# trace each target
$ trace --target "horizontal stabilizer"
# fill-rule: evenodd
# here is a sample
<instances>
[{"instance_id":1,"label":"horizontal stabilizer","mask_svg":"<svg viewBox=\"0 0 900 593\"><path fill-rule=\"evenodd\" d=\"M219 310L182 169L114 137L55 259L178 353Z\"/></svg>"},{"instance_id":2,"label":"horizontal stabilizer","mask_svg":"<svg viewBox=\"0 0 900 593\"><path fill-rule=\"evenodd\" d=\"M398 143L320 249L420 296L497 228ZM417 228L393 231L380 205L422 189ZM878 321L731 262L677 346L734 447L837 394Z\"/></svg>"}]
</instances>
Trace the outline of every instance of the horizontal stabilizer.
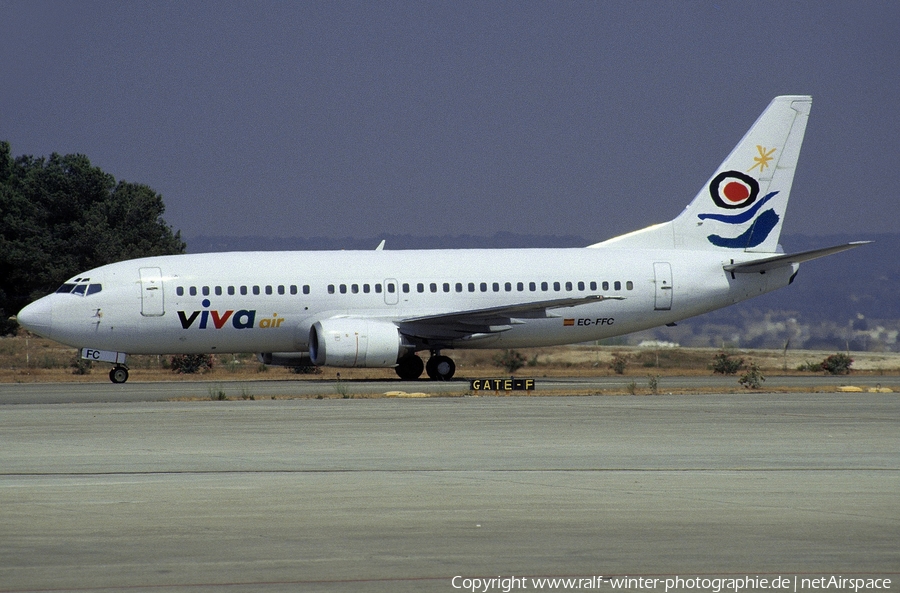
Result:
<instances>
[{"instance_id":1,"label":"horizontal stabilizer","mask_svg":"<svg viewBox=\"0 0 900 593\"><path fill-rule=\"evenodd\" d=\"M724 271L738 273L757 273L807 261L848 250L872 242L870 241L858 241L840 245L792 254L782 255L739 263L724 265Z\"/></svg>"}]
</instances>

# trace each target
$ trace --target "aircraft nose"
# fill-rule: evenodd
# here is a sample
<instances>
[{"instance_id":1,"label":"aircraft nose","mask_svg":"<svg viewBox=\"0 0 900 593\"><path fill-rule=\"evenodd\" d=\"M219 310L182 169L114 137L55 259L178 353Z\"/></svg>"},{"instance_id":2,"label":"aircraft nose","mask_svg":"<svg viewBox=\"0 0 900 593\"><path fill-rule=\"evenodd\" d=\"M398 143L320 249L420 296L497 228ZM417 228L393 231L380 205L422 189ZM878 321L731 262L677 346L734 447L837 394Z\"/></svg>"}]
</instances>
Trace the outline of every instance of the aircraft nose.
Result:
<instances>
[{"instance_id":1,"label":"aircraft nose","mask_svg":"<svg viewBox=\"0 0 900 593\"><path fill-rule=\"evenodd\" d=\"M45 297L38 300L28 305L21 310L16 317L18 323L33 333L46 337L50 334L52 327L52 304L49 299Z\"/></svg>"}]
</instances>

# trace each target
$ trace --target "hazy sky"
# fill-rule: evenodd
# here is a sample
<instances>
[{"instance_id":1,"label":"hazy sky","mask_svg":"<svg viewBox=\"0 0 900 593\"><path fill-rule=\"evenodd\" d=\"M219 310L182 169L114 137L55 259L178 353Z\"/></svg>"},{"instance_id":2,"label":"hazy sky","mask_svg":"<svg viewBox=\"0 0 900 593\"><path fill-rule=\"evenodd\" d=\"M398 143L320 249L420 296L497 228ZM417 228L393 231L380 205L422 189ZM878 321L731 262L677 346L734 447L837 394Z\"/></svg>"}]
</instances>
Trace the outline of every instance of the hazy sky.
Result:
<instances>
[{"instance_id":1,"label":"hazy sky","mask_svg":"<svg viewBox=\"0 0 900 593\"><path fill-rule=\"evenodd\" d=\"M188 239L201 235L312 237L518 233L576 235L597 241L677 216L776 94L812 94L815 100L783 231L813 235L889 232L900 230L900 41L900 2L792 1L402 2L81 2L0 1L0 139L11 141L13 154L82 153L117 179L148 184L164 197L167 221Z\"/></svg>"}]
</instances>

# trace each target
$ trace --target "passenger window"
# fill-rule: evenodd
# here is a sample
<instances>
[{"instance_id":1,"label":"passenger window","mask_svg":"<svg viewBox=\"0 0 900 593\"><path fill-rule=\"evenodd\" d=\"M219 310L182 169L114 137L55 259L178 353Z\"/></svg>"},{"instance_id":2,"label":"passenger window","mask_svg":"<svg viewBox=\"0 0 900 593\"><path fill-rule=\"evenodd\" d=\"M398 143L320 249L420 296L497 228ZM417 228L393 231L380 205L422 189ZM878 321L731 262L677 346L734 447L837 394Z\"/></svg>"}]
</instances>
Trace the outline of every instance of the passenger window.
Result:
<instances>
[{"instance_id":1,"label":"passenger window","mask_svg":"<svg viewBox=\"0 0 900 593\"><path fill-rule=\"evenodd\" d=\"M343 284L339 285L339 290L341 294L346 294L347 292L347 286L346 284Z\"/></svg>"},{"instance_id":2,"label":"passenger window","mask_svg":"<svg viewBox=\"0 0 900 593\"><path fill-rule=\"evenodd\" d=\"M631 281L627 281L626 284L626 290L633 290L633 282Z\"/></svg>"},{"instance_id":3,"label":"passenger window","mask_svg":"<svg viewBox=\"0 0 900 593\"><path fill-rule=\"evenodd\" d=\"M529 285L529 291L533 292L537 290L537 287L535 282L530 282Z\"/></svg>"},{"instance_id":4,"label":"passenger window","mask_svg":"<svg viewBox=\"0 0 900 593\"><path fill-rule=\"evenodd\" d=\"M584 291L585 289L585 284L583 281L579 281L577 285L578 290L580 291Z\"/></svg>"},{"instance_id":5,"label":"passenger window","mask_svg":"<svg viewBox=\"0 0 900 593\"><path fill-rule=\"evenodd\" d=\"M286 294L285 287L284 285L279 285L277 288L277 293L280 295L284 295Z\"/></svg>"},{"instance_id":6,"label":"passenger window","mask_svg":"<svg viewBox=\"0 0 900 593\"><path fill-rule=\"evenodd\" d=\"M455 288L457 293L459 293L463 292L463 284L461 283L456 283Z\"/></svg>"},{"instance_id":7,"label":"passenger window","mask_svg":"<svg viewBox=\"0 0 900 593\"><path fill-rule=\"evenodd\" d=\"M254 285L252 288L252 291L254 295L260 295L261 293L260 287L258 285Z\"/></svg>"},{"instance_id":8,"label":"passenger window","mask_svg":"<svg viewBox=\"0 0 900 593\"><path fill-rule=\"evenodd\" d=\"M481 292L487 292L488 288L487 287L487 283L483 282L481 283L480 284L480 288Z\"/></svg>"},{"instance_id":9,"label":"passenger window","mask_svg":"<svg viewBox=\"0 0 900 593\"><path fill-rule=\"evenodd\" d=\"M541 290L543 291L547 291L549 288L548 282L545 281L541 283Z\"/></svg>"},{"instance_id":10,"label":"passenger window","mask_svg":"<svg viewBox=\"0 0 900 593\"><path fill-rule=\"evenodd\" d=\"M444 283L443 286L443 292L448 293L451 291L450 284L448 283Z\"/></svg>"},{"instance_id":11,"label":"passenger window","mask_svg":"<svg viewBox=\"0 0 900 593\"><path fill-rule=\"evenodd\" d=\"M295 285L290 285L290 286L289 290L291 295L297 295L298 293L298 287Z\"/></svg>"},{"instance_id":12,"label":"passenger window","mask_svg":"<svg viewBox=\"0 0 900 593\"><path fill-rule=\"evenodd\" d=\"M416 289L417 287L417 292L422 293L424 292L424 284L422 283L417 283Z\"/></svg>"},{"instance_id":13,"label":"passenger window","mask_svg":"<svg viewBox=\"0 0 900 593\"><path fill-rule=\"evenodd\" d=\"M335 294L335 285L331 284L327 286L327 290L328 294Z\"/></svg>"},{"instance_id":14,"label":"passenger window","mask_svg":"<svg viewBox=\"0 0 900 593\"><path fill-rule=\"evenodd\" d=\"M566 282L565 285L565 290L567 291L571 291L573 290L573 286L572 282Z\"/></svg>"},{"instance_id":15,"label":"passenger window","mask_svg":"<svg viewBox=\"0 0 900 593\"><path fill-rule=\"evenodd\" d=\"M179 296L184 296L184 288L180 286L179 285L176 289L176 295ZM63 285L57 292L62 292L62 289L67 285Z\"/></svg>"},{"instance_id":16,"label":"passenger window","mask_svg":"<svg viewBox=\"0 0 900 593\"><path fill-rule=\"evenodd\" d=\"M272 295L273 293L273 287L270 285L266 285L265 288L265 294L268 295Z\"/></svg>"},{"instance_id":17,"label":"passenger window","mask_svg":"<svg viewBox=\"0 0 900 593\"><path fill-rule=\"evenodd\" d=\"M357 284L352 284L351 287L351 292L354 294L358 294L359 292L359 285Z\"/></svg>"},{"instance_id":18,"label":"passenger window","mask_svg":"<svg viewBox=\"0 0 900 593\"><path fill-rule=\"evenodd\" d=\"M493 282L492 285L493 292L499 292L500 290L500 286L498 282Z\"/></svg>"},{"instance_id":19,"label":"passenger window","mask_svg":"<svg viewBox=\"0 0 900 593\"><path fill-rule=\"evenodd\" d=\"M468 291L471 292L475 292L475 284L470 282L469 284L468 282Z\"/></svg>"},{"instance_id":20,"label":"passenger window","mask_svg":"<svg viewBox=\"0 0 900 593\"><path fill-rule=\"evenodd\" d=\"M620 291L621 289L621 282L619 281L615 281L614 284L614 290L616 291Z\"/></svg>"},{"instance_id":21,"label":"passenger window","mask_svg":"<svg viewBox=\"0 0 900 593\"><path fill-rule=\"evenodd\" d=\"M375 293L376 293L380 294L382 291L382 286L380 283L376 283L374 286ZM393 292L393 291L394 290L390 291Z\"/></svg>"},{"instance_id":22,"label":"passenger window","mask_svg":"<svg viewBox=\"0 0 900 593\"><path fill-rule=\"evenodd\" d=\"M522 292L524 291L524 283L522 282L518 282L516 286L517 286L517 291Z\"/></svg>"},{"instance_id":23,"label":"passenger window","mask_svg":"<svg viewBox=\"0 0 900 593\"><path fill-rule=\"evenodd\" d=\"M602 290L607 291L609 290L609 283L608 281L604 281L602 284Z\"/></svg>"},{"instance_id":24,"label":"passenger window","mask_svg":"<svg viewBox=\"0 0 900 593\"><path fill-rule=\"evenodd\" d=\"M510 282L506 282L504 286L505 291L508 292L512 291L512 285Z\"/></svg>"},{"instance_id":25,"label":"passenger window","mask_svg":"<svg viewBox=\"0 0 900 593\"><path fill-rule=\"evenodd\" d=\"M590 284L590 290L593 291L597 290L597 282L595 281L591 281Z\"/></svg>"},{"instance_id":26,"label":"passenger window","mask_svg":"<svg viewBox=\"0 0 900 593\"><path fill-rule=\"evenodd\" d=\"M410 285L407 283L403 283L402 286L402 292L405 293L409 293L410 291Z\"/></svg>"},{"instance_id":27,"label":"passenger window","mask_svg":"<svg viewBox=\"0 0 900 593\"><path fill-rule=\"evenodd\" d=\"M248 288L246 285L242 285L240 288L240 294L246 296L248 293Z\"/></svg>"},{"instance_id":28,"label":"passenger window","mask_svg":"<svg viewBox=\"0 0 900 593\"><path fill-rule=\"evenodd\" d=\"M310 286L308 285L304 285L303 288L303 294L306 295L310 294Z\"/></svg>"},{"instance_id":29,"label":"passenger window","mask_svg":"<svg viewBox=\"0 0 900 593\"><path fill-rule=\"evenodd\" d=\"M202 292L203 296L209 296L210 294L210 288L207 286L203 286L202 288Z\"/></svg>"},{"instance_id":30,"label":"passenger window","mask_svg":"<svg viewBox=\"0 0 900 593\"><path fill-rule=\"evenodd\" d=\"M214 289L214 293L218 296L220 296L223 294L222 287L220 286L216 286Z\"/></svg>"},{"instance_id":31,"label":"passenger window","mask_svg":"<svg viewBox=\"0 0 900 593\"><path fill-rule=\"evenodd\" d=\"M233 295L235 294L235 290L234 286L228 286L227 289L227 294L229 295Z\"/></svg>"},{"instance_id":32,"label":"passenger window","mask_svg":"<svg viewBox=\"0 0 900 593\"><path fill-rule=\"evenodd\" d=\"M371 292L371 286L368 284L363 284L363 293L365 293L367 294Z\"/></svg>"},{"instance_id":33,"label":"passenger window","mask_svg":"<svg viewBox=\"0 0 900 593\"><path fill-rule=\"evenodd\" d=\"M437 291L437 284L435 283L430 283L430 287L429 285L430 290L432 293L436 293Z\"/></svg>"}]
</instances>

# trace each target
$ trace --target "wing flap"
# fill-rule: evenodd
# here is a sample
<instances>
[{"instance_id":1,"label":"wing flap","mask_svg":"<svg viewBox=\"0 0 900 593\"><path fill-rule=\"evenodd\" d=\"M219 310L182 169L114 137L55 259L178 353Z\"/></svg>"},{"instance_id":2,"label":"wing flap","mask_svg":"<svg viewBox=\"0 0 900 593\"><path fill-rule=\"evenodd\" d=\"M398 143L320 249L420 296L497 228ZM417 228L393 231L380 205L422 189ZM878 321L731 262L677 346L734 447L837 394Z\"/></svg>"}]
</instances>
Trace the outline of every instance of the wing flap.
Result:
<instances>
[{"instance_id":1,"label":"wing flap","mask_svg":"<svg viewBox=\"0 0 900 593\"><path fill-rule=\"evenodd\" d=\"M510 329L514 326L524 323L523 319L536 319L559 316L551 310L599 302L606 300L625 300L620 296L592 295L584 297L565 298L477 309L436 314L403 319L397 322L403 334L430 339L465 339L475 335L496 334Z\"/></svg>"}]
</instances>

